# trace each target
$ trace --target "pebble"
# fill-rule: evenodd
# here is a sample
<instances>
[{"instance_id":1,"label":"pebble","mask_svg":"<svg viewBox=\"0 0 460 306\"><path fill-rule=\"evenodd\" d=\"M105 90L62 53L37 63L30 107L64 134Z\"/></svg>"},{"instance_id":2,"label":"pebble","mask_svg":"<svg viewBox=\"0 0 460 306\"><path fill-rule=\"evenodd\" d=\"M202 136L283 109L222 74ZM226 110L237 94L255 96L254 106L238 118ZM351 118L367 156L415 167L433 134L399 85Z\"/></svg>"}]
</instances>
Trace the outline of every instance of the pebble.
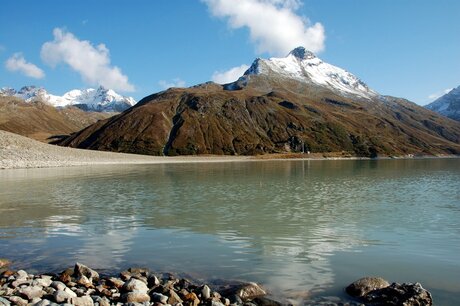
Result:
<instances>
[{"instance_id":1,"label":"pebble","mask_svg":"<svg viewBox=\"0 0 460 306\"><path fill-rule=\"evenodd\" d=\"M152 292L152 301L154 302L158 302L163 304L167 304L168 300L168 297L162 294L154 292L153 294Z\"/></svg>"},{"instance_id":2,"label":"pebble","mask_svg":"<svg viewBox=\"0 0 460 306\"><path fill-rule=\"evenodd\" d=\"M0 297L0 306L7 306L11 305L11 302L8 300L2 297Z\"/></svg>"},{"instance_id":3,"label":"pebble","mask_svg":"<svg viewBox=\"0 0 460 306\"><path fill-rule=\"evenodd\" d=\"M131 302L134 303L140 303L149 302L150 300L150 296L145 292L136 291L132 291L125 294L122 297L123 300L129 303Z\"/></svg>"},{"instance_id":4,"label":"pebble","mask_svg":"<svg viewBox=\"0 0 460 306\"><path fill-rule=\"evenodd\" d=\"M17 296L13 296L9 297L9 300L15 304L15 305L22 306L26 306L28 303L28 301Z\"/></svg>"},{"instance_id":5,"label":"pebble","mask_svg":"<svg viewBox=\"0 0 460 306\"><path fill-rule=\"evenodd\" d=\"M125 291L135 291L144 292L146 293L149 289L146 284L142 281L135 278L131 278L123 285L122 289Z\"/></svg>"},{"instance_id":6,"label":"pebble","mask_svg":"<svg viewBox=\"0 0 460 306\"><path fill-rule=\"evenodd\" d=\"M0 306L20 305L55 306L59 305L90 306L129 305L150 306L279 306L283 304L265 297L266 291L256 283L248 283L219 289L205 284L195 284L185 279L180 279L166 273L160 279L145 269L129 269L121 273L121 278L111 277L100 277L97 272L82 264L77 263L74 268L66 270L58 276L40 275L34 276L23 270L15 271L4 271L0 277ZM413 284L395 284L382 288L382 295L377 295L368 293L365 298L376 305L386 305L385 301L381 302L381 298L389 292L400 290L414 293L411 303L406 305L431 305L431 295L419 283ZM335 297L327 297L319 298L303 297L301 304L307 306L343 305L356 306L361 304ZM368 278L354 283L353 292L361 292L387 284L379 279ZM378 299L378 304L374 303Z\"/></svg>"},{"instance_id":7,"label":"pebble","mask_svg":"<svg viewBox=\"0 0 460 306\"><path fill-rule=\"evenodd\" d=\"M40 286L27 286L29 287L21 288L19 291L20 294L25 297L29 300L33 300L35 298L40 298L43 296L44 292Z\"/></svg>"},{"instance_id":8,"label":"pebble","mask_svg":"<svg viewBox=\"0 0 460 306\"><path fill-rule=\"evenodd\" d=\"M56 291L55 291L53 295L54 299L57 303L61 303L68 302L73 296L66 292L67 291L58 290Z\"/></svg>"},{"instance_id":9,"label":"pebble","mask_svg":"<svg viewBox=\"0 0 460 306\"><path fill-rule=\"evenodd\" d=\"M211 295L211 289L206 285L204 285L201 291L202 296L204 300L210 299Z\"/></svg>"},{"instance_id":10,"label":"pebble","mask_svg":"<svg viewBox=\"0 0 460 306\"><path fill-rule=\"evenodd\" d=\"M49 285L53 288L57 290L63 290L68 287L63 283L59 281L54 281Z\"/></svg>"}]
</instances>

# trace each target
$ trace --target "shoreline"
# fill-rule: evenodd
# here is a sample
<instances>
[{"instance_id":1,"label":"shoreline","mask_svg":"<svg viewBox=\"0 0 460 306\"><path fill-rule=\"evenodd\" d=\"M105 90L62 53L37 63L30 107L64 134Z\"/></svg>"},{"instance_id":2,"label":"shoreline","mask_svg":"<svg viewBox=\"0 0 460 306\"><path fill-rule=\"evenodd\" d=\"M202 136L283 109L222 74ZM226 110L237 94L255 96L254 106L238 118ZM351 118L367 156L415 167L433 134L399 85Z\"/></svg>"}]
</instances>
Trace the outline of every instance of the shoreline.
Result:
<instances>
[{"instance_id":1,"label":"shoreline","mask_svg":"<svg viewBox=\"0 0 460 306\"><path fill-rule=\"evenodd\" d=\"M161 273L153 272L147 268L129 268L116 274L101 274L87 266L78 262L72 267L67 268L60 273L31 274L23 270L9 270L10 263L8 260L0 259L0 305L8 306L13 305L51 305L56 303L80 306L138 305L169 306L277 306L287 305L294 306L300 305L309 306L343 305L358 306L368 302L376 306L395 305L404 305L411 306L424 305L431 306L433 302L432 294L417 283L390 283L381 277L364 277L344 287L345 296L314 296L309 292L295 298L281 295L277 296L272 295L267 289L257 283L234 280L222 280L218 282L209 282L201 280L196 280L169 273Z\"/></svg>"},{"instance_id":2,"label":"shoreline","mask_svg":"<svg viewBox=\"0 0 460 306\"><path fill-rule=\"evenodd\" d=\"M319 153L302 154L300 153L286 153L249 156L211 155L179 156L155 156L80 149L64 147L42 143L29 138L12 133L0 130L0 169L19 169L42 168L68 167L81 166L104 165L155 164L204 163L238 162L249 161L273 161L304 160L308 161L315 160L372 160L405 159L446 158L460 158L460 156L455 155L421 156L408 155L399 157L383 157L373 158L353 156L347 153L341 152Z\"/></svg>"}]
</instances>

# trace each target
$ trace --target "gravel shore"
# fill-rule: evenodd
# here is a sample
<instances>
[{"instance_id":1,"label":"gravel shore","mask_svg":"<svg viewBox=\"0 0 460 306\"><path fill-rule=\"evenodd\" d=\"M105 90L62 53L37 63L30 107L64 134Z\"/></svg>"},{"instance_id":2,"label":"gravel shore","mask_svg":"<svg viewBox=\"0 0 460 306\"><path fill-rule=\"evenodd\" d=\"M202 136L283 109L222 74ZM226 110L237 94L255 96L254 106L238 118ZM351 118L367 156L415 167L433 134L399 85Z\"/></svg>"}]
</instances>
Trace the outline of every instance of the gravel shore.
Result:
<instances>
[{"instance_id":1,"label":"gravel shore","mask_svg":"<svg viewBox=\"0 0 460 306\"><path fill-rule=\"evenodd\" d=\"M190 156L168 157L153 156L119 153L86 150L55 146L43 143L12 133L0 130L0 169L29 168L63 167L70 166L90 165L113 164L147 164L170 163L207 162L225 162L249 160L252 157L240 156Z\"/></svg>"}]
</instances>

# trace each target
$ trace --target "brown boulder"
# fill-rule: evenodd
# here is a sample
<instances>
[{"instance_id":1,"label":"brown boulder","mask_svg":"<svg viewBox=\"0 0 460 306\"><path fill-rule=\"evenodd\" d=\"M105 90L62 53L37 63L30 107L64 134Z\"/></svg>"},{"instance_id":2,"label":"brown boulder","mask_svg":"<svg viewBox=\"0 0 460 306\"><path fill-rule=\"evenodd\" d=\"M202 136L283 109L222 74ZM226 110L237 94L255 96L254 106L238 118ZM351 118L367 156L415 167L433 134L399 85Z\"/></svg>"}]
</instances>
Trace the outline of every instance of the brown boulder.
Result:
<instances>
[{"instance_id":1,"label":"brown boulder","mask_svg":"<svg viewBox=\"0 0 460 306\"><path fill-rule=\"evenodd\" d=\"M378 289L384 288L389 286L390 285L387 281L382 278L378 277L365 277L356 281L351 284L346 288L346 292L350 295L354 297L361 297L365 296L368 292Z\"/></svg>"}]
</instances>

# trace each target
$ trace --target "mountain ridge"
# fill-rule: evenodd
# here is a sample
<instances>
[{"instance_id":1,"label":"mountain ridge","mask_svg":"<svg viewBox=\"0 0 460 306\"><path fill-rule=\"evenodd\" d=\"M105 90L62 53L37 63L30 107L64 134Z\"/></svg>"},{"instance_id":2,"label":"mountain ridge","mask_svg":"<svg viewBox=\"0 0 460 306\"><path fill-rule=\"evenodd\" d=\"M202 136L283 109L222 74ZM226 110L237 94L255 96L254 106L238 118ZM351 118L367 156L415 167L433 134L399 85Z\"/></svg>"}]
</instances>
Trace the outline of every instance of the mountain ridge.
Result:
<instances>
[{"instance_id":1,"label":"mountain ridge","mask_svg":"<svg viewBox=\"0 0 460 306\"><path fill-rule=\"evenodd\" d=\"M57 108L39 101L26 102L19 98L8 96L0 96L0 129L38 140L46 143L55 140L55 139L78 131L100 120L105 119L115 114L106 112L86 112L78 108L71 106Z\"/></svg>"},{"instance_id":2,"label":"mountain ridge","mask_svg":"<svg viewBox=\"0 0 460 306\"><path fill-rule=\"evenodd\" d=\"M307 50L296 48L286 58L265 60L257 58L254 62L257 67L250 68L236 82L220 85L210 82L187 88L172 88L146 97L121 114L96 123L62 141L61 145L90 149L157 155L184 155L207 154L230 155L252 155L278 153L319 152L341 152L347 155L372 157L414 154L428 155L447 154L460 154L460 124L448 119L406 100L378 94L352 74L342 69L323 62Z\"/></svg>"},{"instance_id":3,"label":"mountain ridge","mask_svg":"<svg viewBox=\"0 0 460 306\"><path fill-rule=\"evenodd\" d=\"M29 102L36 100L39 100L52 106L56 107L75 106L86 111L109 112L122 112L135 104L137 102L131 97L126 97L121 95L110 89L107 89L101 86L96 89L92 88L82 89L76 89L66 92L63 96L58 96L50 94L44 88L35 86L25 86L17 91L15 89L6 87L0 89L0 96L12 96L23 99L24 101Z\"/></svg>"},{"instance_id":4,"label":"mountain ridge","mask_svg":"<svg viewBox=\"0 0 460 306\"><path fill-rule=\"evenodd\" d=\"M431 103L425 106L425 108L429 109L457 121L460 121L460 86L456 87L458 88L454 88L444 95L440 97Z\"/></svg>"}]
</instances>

